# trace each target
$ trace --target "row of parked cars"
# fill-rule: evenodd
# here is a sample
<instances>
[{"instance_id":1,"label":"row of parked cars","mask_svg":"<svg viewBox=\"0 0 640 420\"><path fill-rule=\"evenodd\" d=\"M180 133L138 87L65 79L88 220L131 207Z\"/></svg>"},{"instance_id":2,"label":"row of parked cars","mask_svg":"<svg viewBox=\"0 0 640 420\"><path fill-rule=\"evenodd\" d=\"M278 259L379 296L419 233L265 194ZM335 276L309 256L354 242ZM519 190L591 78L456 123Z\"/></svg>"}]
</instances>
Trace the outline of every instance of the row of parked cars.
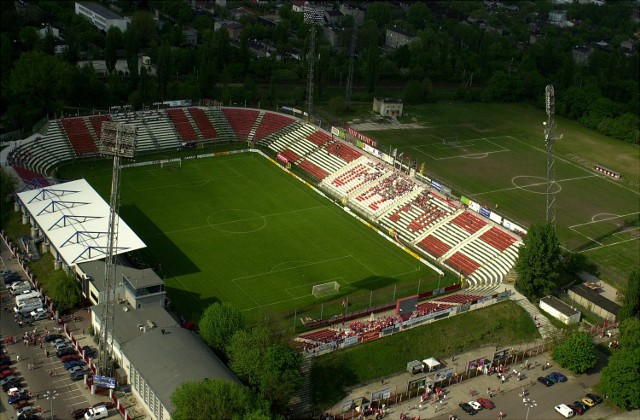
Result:
<instances>
[{"instance_id":1,"label":"row of parked cars","mask_svg":"<svg viewBox=\"0 0 640 420\"><path fill-rule=\"evenodd\" d=\"M559 382L566 382L567 380L566 376L558 372L551 372L551 373L545 376L541 376L537 378L538 381L548 387L549 387Z\"/></svg>"},{"instance_id":2,"label":"row of parked cars","mask_svg":"<svg viewBox=\"0 0 640 420\"><path fill-rule=\"evenodd\" d=\"M93 374L80 354L76 351L71 342L59 334L50 334L44 338L44 341L49 343L55 350L57 358L60 358L64 368L69 372L70 379L73 381L77 381L83 379L85 375L91 376ZM84 346L82 350L89 357L94 357L94 350L88 346Z\"/></svg>"},{"instance_id":3,"label":"row of parked cars","mask_svg":"<svg viewBox=\"0 0 640 420\"><path fill-rule=\"evenodd\" d=\"M467 402L460 403L459 407L469 415L475 415L479 411L483 409L491 409L495 408L495 404L489 399L482 397L480 397L474 400Z\"/></svg>"},{"instance_id":4,"label":"row of parked cars","mask_svg":"<svg viewBox=\"0 0 640 420\"><path fill-rule=\"evenodd\" d=\"M580 416L584 414L588 410L598 404L600 404L604 401L597 395L592 393L588 393L585 397L580 400L576 400L571 404L560 404L554 407L556 411L562 415L566 418L571 418L574 414Z\"/></svg>"}]
</instances>

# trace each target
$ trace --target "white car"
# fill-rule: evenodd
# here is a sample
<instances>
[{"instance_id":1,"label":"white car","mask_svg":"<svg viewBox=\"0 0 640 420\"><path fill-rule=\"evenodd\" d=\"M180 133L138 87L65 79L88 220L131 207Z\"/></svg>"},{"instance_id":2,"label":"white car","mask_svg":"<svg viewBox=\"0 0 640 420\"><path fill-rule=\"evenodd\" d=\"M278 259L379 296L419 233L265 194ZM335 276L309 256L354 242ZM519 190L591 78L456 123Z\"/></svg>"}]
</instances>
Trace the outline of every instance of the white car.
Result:
<instances>
[{"instance_id":1,"label":"white car","mask_svg":"<svg viewBox=\"0 0 640 420\"><path fill-rule=\"evenodd\" d=\"M21 394L24 390L23 388L19 387L14 387L9 389L8 388L7 394L10 395L17 394Z\"/></svg>"},{"instance_id":2,"label":"white car","mask_svg":"<svg viewBox=\"0 0 640 420\"><path fill-rule=\"evenodd\" d=\"M571 418L574 414L573 410L570 408L565 404L560 404L556 406L555 405L555 410L566 418Z\"/></svg>"},{"instance_id":3,"label":"white car","mask_svg":"<svg viewBox=\"0 0 640 420\"><path fill-rule=\"evenodd\" d=\"M48 312L43 308L38 308L30 313L31 318L35 321L35 320L39 320L47 318L48 314Z\"/></svg>"},{"instance_id":4,"label":"white car","mask_svg":"<svg viewBox=\"0 0 640 420\"><path fill-rule=\"evenodd\" d=\"M16 411L16 414L19 418L22 414L23 415L31 414L33 410L33 407L29 405L27 406L25 406Z\"/></svg>"},{"instance_id":5,"label":"white car","mask_svg":"<svg viewBox=\"0 0 640 420\"><path fill-rule=\"evenodd\" d=\"M66 340L62 338L60 338L53 340L51 343L51 345L55 347L60 343L65 343L66 341Z\"/></svg>"},{"instance_id":6,"label":"white car","mask_svg":"<svg viewBox=\"0 0 640 420\"><path fill-rule=\"evenodd\" d=\"M481 404L474 400L470 401L467 403L472 406L476 411L480 411L483 408Z\"/></svg>"}]
</instances>

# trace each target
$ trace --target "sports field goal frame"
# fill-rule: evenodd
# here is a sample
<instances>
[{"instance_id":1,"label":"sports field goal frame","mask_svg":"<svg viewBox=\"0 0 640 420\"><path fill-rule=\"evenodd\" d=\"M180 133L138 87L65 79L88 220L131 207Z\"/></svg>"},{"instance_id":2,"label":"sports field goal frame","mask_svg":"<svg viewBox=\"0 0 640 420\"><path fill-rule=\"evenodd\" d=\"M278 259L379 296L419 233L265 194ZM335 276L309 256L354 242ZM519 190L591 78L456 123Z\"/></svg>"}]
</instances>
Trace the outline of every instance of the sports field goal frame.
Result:
<instances>
[{"instance_id":1,"label":"sports field goal frame","mask_svg":"<svg viewBox=\"0 0 640 420\"><path fill-rule=\"evenodd\" d=\"M312 295L317 298L326 296L339 293L340 284L336 281L333 281L314 285L312 288Z\"/></svg>"}]
</instances>

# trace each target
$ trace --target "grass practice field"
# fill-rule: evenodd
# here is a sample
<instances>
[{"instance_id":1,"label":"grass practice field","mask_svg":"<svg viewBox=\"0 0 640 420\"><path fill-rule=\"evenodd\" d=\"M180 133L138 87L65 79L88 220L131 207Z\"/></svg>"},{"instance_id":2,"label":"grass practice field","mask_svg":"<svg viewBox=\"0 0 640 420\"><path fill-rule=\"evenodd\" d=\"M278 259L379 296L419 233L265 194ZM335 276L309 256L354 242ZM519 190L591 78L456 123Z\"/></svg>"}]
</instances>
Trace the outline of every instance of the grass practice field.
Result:
<instances>
[{"instance_id":1,"label":"grass practice field","mask_svg":"<svg viewBox=\"0 0 640 420\"><path fill-rule=\"evenodd\" d=\"M317 284L335 281L339 283L341 295L422 280L423 290L435 289L439 275L353 218L343 210L256 153L243 153L233 155L182 161L182 167L156 165L124 169L121 178L121 216L149 247L142 255L166 280L167 292L178 312L197 321L204 308L215 301L226 301L241 309L251 322L264 312L282 313L323 301L312 296L312 287ZM103 197L109 197L110 171L99 171L94 168L86 178ZM332 294L323 300L337 298Z\"/></svg>"},{"instance_id":2,"label":"grass practice field","mask_svg":"<svg viewBox=\"0 0 640 420\"><path fill-rule=\"evenodd\" d=\"M526 226L546 219L546 154L543 142L543 121L547 120L544 111L528 106L512 104L439 104L408 108L412 115L404 120L423 124L424 128L362 131L368 136L379 141L378 148L388 152L390 147L404 152L404 156L425 163L425 173L457 191L493 209L497 204L499 213ZM624 285L630 270L640 268L639 246L640 236L640 163L638 147L602 136L565 119L557 118L557 133L565 136L556 145L556 183L553 187L557 208L557 229L562 246L573 251L584 252L600 266L604 278ZM615 180L592 170L594 162L623 174L621 180Z\"/></svg>"}]
</instances>

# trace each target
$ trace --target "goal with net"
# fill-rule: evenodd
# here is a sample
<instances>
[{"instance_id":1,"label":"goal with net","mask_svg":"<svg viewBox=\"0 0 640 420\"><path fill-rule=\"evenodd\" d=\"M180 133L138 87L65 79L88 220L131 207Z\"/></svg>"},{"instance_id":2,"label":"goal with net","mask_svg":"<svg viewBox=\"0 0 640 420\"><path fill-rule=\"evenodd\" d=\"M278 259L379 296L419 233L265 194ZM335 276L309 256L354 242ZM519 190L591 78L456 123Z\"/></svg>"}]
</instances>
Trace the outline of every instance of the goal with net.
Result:
<instances>
[{"instance_id":1,"label":"goal with net","mask_svg":"<svg viewBox=\"0 0 640 420\"><path fill-rule=\"evenodd\" d=\"M312 293L314 297L320 297L329 295L334 294L339 292L340 284L335 281L324 283L322 284L314 285L312 289Z\"/></svg>"},{"instance_id":2,"label":"goal with net","mask_svg":"<svg viewBox=\"0 0 640 420\"><path fill-rule=\"evenodd\" d=\"M168 169L176 168L180 168L182 165L182 159L172 159L168 160L165 160L160 162L161 168L170 168Z\"/></svg>"}]
</instances>

